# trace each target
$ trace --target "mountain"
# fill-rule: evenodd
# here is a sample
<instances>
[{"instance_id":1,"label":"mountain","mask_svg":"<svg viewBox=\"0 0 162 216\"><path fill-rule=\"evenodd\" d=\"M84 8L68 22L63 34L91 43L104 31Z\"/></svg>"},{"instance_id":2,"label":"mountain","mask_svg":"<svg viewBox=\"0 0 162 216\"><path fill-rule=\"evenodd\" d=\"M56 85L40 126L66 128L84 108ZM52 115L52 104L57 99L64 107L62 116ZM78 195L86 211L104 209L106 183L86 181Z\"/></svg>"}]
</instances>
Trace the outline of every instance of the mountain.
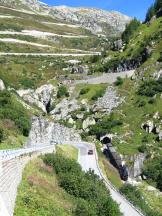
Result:
<instances>
[{"instance_id":1,"label":"mountain","mask_svg":"<svg viewBox=\"0 0 162 216\"><path fill-rule=\"evenodd\" d=\"M19 0L15 1L11 0L1 0L0 3L6 6L18 9L22 9L30 11L34 13L44 15L48 15L54 18L64 21L79 25L82 27L87 29L91 31L92 33L97 34L110 34L108 35L120 34L125 29L125 25L130 22L131 18L118 12L114 11L105 11L100 9L90 8L74 8L65 6L51 7L46 4L43 3L36 0Z\"/></svg>"}]
</instances>

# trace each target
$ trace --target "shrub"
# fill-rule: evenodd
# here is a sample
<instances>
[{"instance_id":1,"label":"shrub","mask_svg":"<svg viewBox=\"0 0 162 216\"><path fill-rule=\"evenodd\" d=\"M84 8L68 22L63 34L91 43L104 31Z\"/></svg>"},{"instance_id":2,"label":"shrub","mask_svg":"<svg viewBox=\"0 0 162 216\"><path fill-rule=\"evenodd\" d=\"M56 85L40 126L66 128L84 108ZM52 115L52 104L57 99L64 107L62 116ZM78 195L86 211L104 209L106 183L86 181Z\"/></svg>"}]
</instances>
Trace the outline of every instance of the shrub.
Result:
<instances>
[{"instance_id":1,"label":"shrub","mask_svg":"<svg viewBox=\"0 0 162 216\"><path fill-rule=\"evenodd\" d=\"M156 94L162 92L162 78L158 79L160 80L152 80L144 81L140 87L139 86L138 94L143 96L152 97Z\"/></svg>"},{"instance_id":2,"label":"shrub","mask_svg":"<svg viewBox=\"0 0 162 216\"><path fill-rule=\"evenodd\" d=\"M121 77L117 77L117 79L114 84L117 86L119 86L123 84L123 79Z\"/></svg>"},{"instance_id":3,"label":"shrub","mask_svg":"<svg viewBox=\"0 0 162 216\"><path fill-rule=\"evenodd\" d=\"M143 170L143 173L146 177L147 175L147 180L153 182L157 184L158 187L159 181L159 176L161 179L162 165L162 157L157 157L153 159L148 159L145 163Z\"/></svg>"},{"instance_id":4,"label":"shrub","mask_svg":"<svg viewBox=\"0 0 162 216\"><path fill-rule=\"evenodd\" d=\"M58 88L57 97L58 98L60 98L64 96L68 97L69 95L68 91L66 86L62 85Z\"/></svg>"},{"instance_id":5,"label":"shrub","mask_svg":"<svg viewBox=\"0 0 162 216\"><path fill-rule=\"evenodd\" d=\"M80 95L83 95L88 93L90 89L87 87L86 88L82 88L80 91Z\"/></svg>"},{"instance_id":6,"label":"shrub","mask_svg":"<svg viewBox=\"0 0 162 216\"><path fill-rule=\"evenodd\" d=\"M89 131L89 135L95 135L98 139L101 136L105 135L106 133L110 133L113 127L119 126L123 124L122 123L120 120L113 119L115 118L112 116L108 117L107 115L106 117L104 117L94 125L91 126Z\"/></svg>"},{"instance_id":7,"label":"shrub","mask_svg":"<svg viewBox=\"0 0 162 216\"><path fill-rule=\"evenodd\" d=\"M24 136L28 136L30 128L31 128L31 122L29 117L26 111L22 105L17 101L16 101L14 97L10 92L6 91L0 91L0 118L3 119L9 119L13 121L20 131Z\"/></svg>"},{"instance_id":8,"label":"shrub","mask_svg":"<svg viewBox=\"0 0 162 216\"><path fill-rule=\"evenodd\" d=\"M91 99L94 101L95 101L99 98L104 96L105 92L105 89L101 89L97 91L96 91L95 95L93 95Z\"/></svg>"},{"instance_id":9,"label":"shrub","mask_svg":"<svg viewBox=\"0 0 162 216\"><path fill-rule=\"evenodd\" d=\"M104 183L100 180L99 176L95 175L93 171L90 171L86 173L82 171L81 167L80 166L76 161L66 158L65 158L61 155L48 154L44 156L44 162L49 165L52 165L55 171L58 176L59 181L59 185L63 188L70 194L76 198L80 201L81 200L80 204L79 202L74 212L74 215L79 215L90 216L88 215L97 216L103 215L107 216L111 215L112 216L120 216L121 214L119 211L118 205L114 202L110 196L109 192L106 187Z\"/></svg>"}]
</instances>

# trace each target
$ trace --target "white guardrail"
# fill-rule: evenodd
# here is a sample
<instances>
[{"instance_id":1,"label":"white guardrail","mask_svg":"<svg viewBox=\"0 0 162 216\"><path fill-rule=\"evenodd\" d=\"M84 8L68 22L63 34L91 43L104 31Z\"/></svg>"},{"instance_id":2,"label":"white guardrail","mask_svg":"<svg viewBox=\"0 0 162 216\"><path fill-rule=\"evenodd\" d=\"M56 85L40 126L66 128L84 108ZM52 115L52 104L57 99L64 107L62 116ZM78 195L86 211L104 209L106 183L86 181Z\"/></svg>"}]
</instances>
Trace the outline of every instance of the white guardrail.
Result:
<instances>
[{"instance_id":1,"label":"white guardrail","mask_svg":"<svg viewBox=\"0 0 162 216\"><path fill-rule=\"evenodd\" d=\"M23 155L32 153L42 151L42 150L50 148L56 146L54 145L49 145L47 146L43 146L45 147L39 146L30 148L14 149L16 150L11 149L7 150L0 150L0 158L1 162L3 160L9 160Z\"/></svg>"}]
</instances>

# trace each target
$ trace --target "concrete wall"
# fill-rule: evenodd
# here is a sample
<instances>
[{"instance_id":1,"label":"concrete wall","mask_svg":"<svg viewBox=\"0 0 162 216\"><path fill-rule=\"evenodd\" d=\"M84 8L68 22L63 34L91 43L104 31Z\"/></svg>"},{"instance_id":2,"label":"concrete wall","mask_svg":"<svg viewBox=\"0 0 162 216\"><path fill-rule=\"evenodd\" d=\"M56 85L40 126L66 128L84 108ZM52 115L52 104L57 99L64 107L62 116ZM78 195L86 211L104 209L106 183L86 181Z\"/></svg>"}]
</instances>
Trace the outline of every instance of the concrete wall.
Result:
<instances>
[{"instance_id":1,"label":"concrete wall","mask_svg":"<svg viewBox=\"0 0 162 216\"><path fill-rule=\"evenodd\" d=\"M25 166L29 161L33 159L42 154L48 153L52 153L54 150L54 146L40 150L36 151L31 154L24 155L11 159L4 160L0 161L0 216L12 216L14 211L15 204L17 192L18 187L22 179L22 173Z\"/></svg>"}]
</instances>

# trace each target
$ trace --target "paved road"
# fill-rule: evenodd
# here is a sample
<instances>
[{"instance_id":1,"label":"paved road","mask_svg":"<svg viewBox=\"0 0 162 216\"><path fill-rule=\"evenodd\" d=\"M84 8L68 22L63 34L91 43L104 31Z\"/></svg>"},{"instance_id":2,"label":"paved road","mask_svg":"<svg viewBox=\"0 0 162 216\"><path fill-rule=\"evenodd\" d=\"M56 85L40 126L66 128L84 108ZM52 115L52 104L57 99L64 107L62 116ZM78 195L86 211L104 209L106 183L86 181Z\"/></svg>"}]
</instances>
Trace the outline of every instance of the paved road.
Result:
<instances>
[{"instance_id":1,"label":"paved road","mask_svg":"<svg viewBox=\"0 0 162 216\"><path fill-rule=\"evenodd\" d=\"M100 55L100 53L99 52L85 53L10 53L0 52L0 56L61 56L65 57L69 56L78 57L87 56Z\"/></svg>"},{"instance_id":2,"label":"paved road","mask_svg":"<svg viewBox=\"0 0 162 216\"><path fill-rule=\"evenodd\" d=\"M90 155L87 154L89 149L93 149L94 152L96 152L95 148L93 145L86 143L80 143L75 145L77 146L75 147L79 148L78 162L79 162L82 167L82 168L84 171L88 171L90 169L94 170L95 173L100 176L100 178L104 179L106 186L109 190L114 201L115 201L120 205L120 209L124 216L139 216L143 215L143 214L139 212L114 188L109 181L106 180L101 171L98 164L98 159L96 154Z\"/></svg>"}]
</instances>

